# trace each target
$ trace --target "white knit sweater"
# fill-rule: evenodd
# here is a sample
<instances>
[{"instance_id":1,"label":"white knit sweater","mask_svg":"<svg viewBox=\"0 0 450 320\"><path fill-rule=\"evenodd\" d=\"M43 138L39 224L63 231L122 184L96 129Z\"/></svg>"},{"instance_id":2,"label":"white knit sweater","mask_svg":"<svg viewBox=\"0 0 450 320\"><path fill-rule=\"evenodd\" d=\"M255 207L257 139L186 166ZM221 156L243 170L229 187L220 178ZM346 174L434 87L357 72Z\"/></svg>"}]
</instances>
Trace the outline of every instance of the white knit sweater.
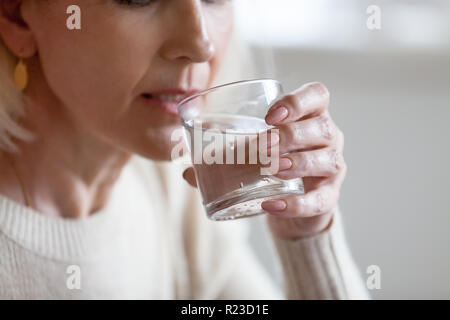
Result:
<instances>
[{"instance_id":1,"label":"white knit sweater","mask_svg":"<svg viewBox=\"0 0 450 320\"><path fill-rule=\"evenodd\" d=\"M0 195L0 299L283 299L364 299L369 297L363 281L350 254L344 237L340 213L338 207L331 228L318 235L296 241L287 241L272 236L274 246L278 250L286 288L278 288L259 263L248 242L248 219L223 222L215 222L207 219L202 207L199 192L181 179L182 167L169 163L156 163L135 156L124 169L114 189L107 207L82 221L48 217Z\"/></svg>"}]
</instances>

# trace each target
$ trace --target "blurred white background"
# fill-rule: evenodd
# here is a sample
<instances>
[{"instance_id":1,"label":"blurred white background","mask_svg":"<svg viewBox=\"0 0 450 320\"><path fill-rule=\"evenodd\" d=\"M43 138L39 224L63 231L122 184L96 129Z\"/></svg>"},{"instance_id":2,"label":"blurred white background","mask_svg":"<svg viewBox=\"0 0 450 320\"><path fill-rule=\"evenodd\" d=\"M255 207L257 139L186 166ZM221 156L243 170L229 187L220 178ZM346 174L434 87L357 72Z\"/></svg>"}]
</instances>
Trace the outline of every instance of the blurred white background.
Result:
<instances>
[{"instance_id":1,"label":"blurred white background","mask_svg":"<svg viewBox=\"0 0 450 320\"><path fill-rule=\"evenodd\" d=\"M355 0L241 0L236 2L236 16L239 33L251 46L251 61L256 69L247 74L248 78L271 77L281 80L287 92L298 88L301 84L312 81L321 81L327 85L331 93L330 111L336 123L345 133L345 157L349 167L348 174L342 190L340 204L343 214L347 238L362 275L366 279L366 267L375 264L381 268L381 289L370 291L373 298L384 299L450 298L450 169L449 124L450 114L450 0L383 0L377 1ZM274 252L268 239L263 216L250 219L253 228L252 241L260 257L270 272L274 274ZM366 10L371 5L377 5L381 11L381 30L369 30L366 23L370 15Z\"/></svg>"}]
</instances>

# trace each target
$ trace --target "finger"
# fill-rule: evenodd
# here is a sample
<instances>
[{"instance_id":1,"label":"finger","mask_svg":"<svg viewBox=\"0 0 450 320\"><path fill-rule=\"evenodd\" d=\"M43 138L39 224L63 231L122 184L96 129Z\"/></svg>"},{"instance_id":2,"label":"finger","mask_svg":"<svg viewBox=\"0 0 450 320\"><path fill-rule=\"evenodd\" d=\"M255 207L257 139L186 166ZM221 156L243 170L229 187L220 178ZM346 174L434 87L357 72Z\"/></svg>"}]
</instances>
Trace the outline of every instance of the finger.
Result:
<instances>
[{"instance_id":1,"label":"finger","mask_svg":"<svg viewBox=\"0 0 450 320\"><path fill-rule=\"evenodd\" d=\"M348 168L345 162L344 162L342 167L336 175L327 177L318 177L308 176L302 177L305 192L307 193L317 189L324 185L328 185L328 184L332 185L336 188L340 189L345 179L347 172Z\"/></svg>"},{"instance_id":2,"label":"finger","mask_svg":"<svg viewBox=\"0 0 450 320\"><path fill-rule=\"evenodd\" d=\"M277 125L298 120L309 115L318 115L325 111L328 107L329 101L329 93L327 88L322 84L318 82L312 82L304 85L291 93L284 96L270 107L265 119L269 125Z\"/></svg>"},{"instance_id":3,"label":"finger","mask_svg":"<svg viewBox=\"0 0 450 320\"><path fill-rule=\"evenodd\" d=\"M187 169L183 172L183 177L191 186L196 187L197 187L197 183L196 181L194 169L191 167Z\"/></svg>"},{"instance_id":4,"label":"finger","mask_svg":"<svg viewBox=\"0 0 450 320\"><path fill-rule=\"evenodd\" d=\"M322 185L333 184L335 188L341 188L341 186L345 179L347 172L347 165L344 165L343 167L337 175L329 177L314 177L310 176L306 177L302 177L303 184L305 192L306 193L320 188Z\"/></svg>"},{"instance_id":5,"label":"finger","mask_svg":"<svg viewBox=\"0 0 450 320\"><path fill-rule=\"evenodd\" d=\"M329 148L320 149L311 151L299 152L293 152L280 158L280 163L284 163L284 161L290 161L290 166L287 165L281 166L279 171L275 176L281 179L291 179L301 177L329 177L336 176L346 166L342 152Z\"/></svg>"},{"instance_id":6,"label":"finger","mask_svg":"<svg viewBox=\"0 0 450 320\"><path fill-rule=\"evenodd\" d=\"M305 150L314 148L316 149L322 147L333 146L337 148L342 146L338 143L343 141L343 134L330 117L328 113L326 113L319 116L304 120L293 122L276 127L270 130L277 130L279 137L279 148L280 154L297 150Z\"/></svg>"},{"instance_id":7,"label":"finger","mask_svg":"<svg viewBox=\"0 0 450 320\"><path fill-rule=\"evenodd\" d=\"M295 196L291 196L281 199L265 201L261 205L262 208L269 213L278 217L289 218L306 218L325 214L331 211L338 203L340 186L336 183L330 183L319 186L320 187L303 195Z\"/></svg>"}]
</instances>

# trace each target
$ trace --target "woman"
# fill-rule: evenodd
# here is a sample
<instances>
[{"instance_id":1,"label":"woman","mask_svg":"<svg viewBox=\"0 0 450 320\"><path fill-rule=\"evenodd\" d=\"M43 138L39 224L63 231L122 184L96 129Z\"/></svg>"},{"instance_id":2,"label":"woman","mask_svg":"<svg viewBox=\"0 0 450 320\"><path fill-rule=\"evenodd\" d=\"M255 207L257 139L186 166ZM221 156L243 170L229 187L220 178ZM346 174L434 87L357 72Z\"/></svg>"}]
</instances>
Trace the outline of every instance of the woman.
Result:
<instances>
[{"instance_id":1,"label":"woman","mask_svg":"<svg viewBox=\"0 0 450 320\"><path fill-rule=\"evenodd\" d=\"M172 147L171 132L180 125L173 104L162 104L160 100L177 100L188 94L211 86L220 68L233 30L232 1L168 0L79 0L81 29L69 29L66 24L69 0L1 0L0 35L4 45L0 79L0 141L3 151L0 156L0 297L9 299L114 298L172 299L177 298L211 299L234 298L347 299L368 296L345 242L337 202L346 167L342 158L343 136L331 119L328 111L329 93L320 83L307 84L287 95L269 110L265 122L278 126L280 152L302 149L281 161L279 176L283 178L304 177L306 194L263 203L272 237L280 258L286 285L284 294L271 282L249 248L244 220L228 223L211 222L205 218L197 190L180 181L182 175L190 184L195 185L192 169L184 171L169 161Z\"/></svg>"}]
</instances>

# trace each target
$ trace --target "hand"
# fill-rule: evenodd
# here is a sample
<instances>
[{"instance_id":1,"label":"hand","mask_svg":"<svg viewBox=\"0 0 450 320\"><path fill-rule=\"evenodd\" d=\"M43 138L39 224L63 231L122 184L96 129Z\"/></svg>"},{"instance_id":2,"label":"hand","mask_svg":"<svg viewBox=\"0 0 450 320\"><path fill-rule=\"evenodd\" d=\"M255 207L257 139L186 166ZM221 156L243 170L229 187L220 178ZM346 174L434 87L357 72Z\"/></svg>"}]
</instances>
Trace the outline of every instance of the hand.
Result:
<instances>
[{"instance_id":1,"label":"hand","mask_svg":"<svg viewBox=\"0 0 450 320\"><path fill-rule=\"evenodd\" d=\"M290 196L280 199L262 202L262 208L269 213L267 217L270 229L278 237L293 240L317 234L325 230L331 225L334 212L333 211L338 202L341 186L346 173L347 167L343 158L344 137L342 133L333 122L328 111L329 99L329 93L326 87L320 83L309 83L286 95L271 106L265 119L267 123L279 129L279 144L280 154L288 152L292 153L282 156L283 162L279 162L281 170L275 176L282 179L303 178L305 194L298 196Z\"/></svg>"},{"instance_id":2,"label":"hand","mask_svg":"<svg viewBox=\"0 0 450 320\"><path fill-rule=\"evenodd\" d=\"M262 202L262 208L268 213L267 217L270 229L273 234L281 238L293 240L317 234L325 230L331 225L335 207L338 201L341 185L344 179L347 168L342 155L344 143L343 133L336 126L328 113L329 93L326 87L319 83L309 83L286 95L272 105L266 116L266 122L278 129L279 139L279 154L290 153L279 158L280 170L274 175L281 179L291 179L301 177L304 183L305 191L304 195L287 196L276 200ZM196 186L195 174L192 167L184 171L183 176L191 186Z\"/></svg>"}]
</instances>

